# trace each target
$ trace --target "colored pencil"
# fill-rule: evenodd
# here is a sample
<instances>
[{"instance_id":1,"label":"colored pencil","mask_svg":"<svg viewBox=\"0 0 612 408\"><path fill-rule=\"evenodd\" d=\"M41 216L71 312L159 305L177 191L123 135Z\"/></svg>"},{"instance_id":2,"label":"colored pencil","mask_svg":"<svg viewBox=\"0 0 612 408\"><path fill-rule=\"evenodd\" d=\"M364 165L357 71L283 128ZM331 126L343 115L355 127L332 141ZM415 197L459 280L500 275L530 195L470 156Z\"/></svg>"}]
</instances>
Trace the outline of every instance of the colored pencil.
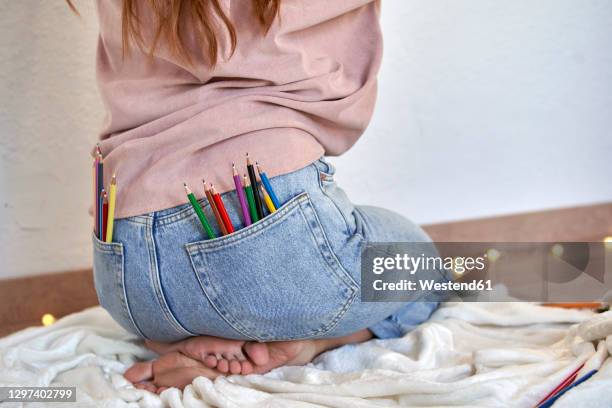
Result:
<instances>
[{"instance_id":1,"label":"colored pencil","mask_svg":"<svg viewBox=\"0 0 612 408\"><path fill-rule=\"evenodd\" d=\"M581 378L577 379L571 384L562 389L552 396L547 400L539 405L538 404L538 408L548 408L552 407L557 400L568 391L586 381L592 377L592 376L598 372L598 370L591 370Z\"/></svg>"},{"instance_id":2,"label":"colored pencil","mask_svg":"<svg viewBox=\"0 0 612 408\"><path fill-rule=\"evenodd\" d=\"M116 202L116 176L117 175L113 174L110 185L109 189L108 210L107 222L107 226L105 234L105 241L110 244L113 240L114 222L114 218Z\"/></svg>"},{"instance_id":3,"label":"colored pencil","mask_svg":"<svg viewBox=\"0 0 612 408\"><path fill-rule=\"evenodd\" d=\"M227 230L228 234L234 232L234 228L221 198L220 194L216 193L214 187L211 182L210 191L218 210L220 215Z\"/></svg>"},{"instance_id":4,"label":"colored pencil","mask_svg":"<svg viewBox=\"0 0 612 408\"><path fill-rule=\"evenodd\" d=\"M264 214L262 202L259 193L257 186L258 186L256 175L254 167L251 163L248 153L246 155L247 168L254 197L255 203L255 207L257 211L258 216L259 220L264 218Z\"/></svg>"},{"instance_id":5,"label":"colored pencil","mask_svg":"<svg viewBox=\"0 0 612 408\"><path fill-rule=\"evenodd\" d=\"M105 190L102 196L102 223L101 236L101 240L104 240L106 236L107 227L108 221L108 195Z\"/></svg>"},{"instance_id":6,"label":"colored pencil","mask_svg":"<svg viewBox=\"0 0 612 408\"><path fill-rule=\"evenodd\" d=\"M268 178L266 173L262 170L261 166L256 161L256 165L260 178L276 209L280 208L281 205L274 191Z\"/></svg>"},{"instance_id":7,"label":"colored pencil","mask_svg":"<svg viewBox=\"0 0 612 408\"><path fill-rule=\"evenodd\" d=\"M209 239L217 238L209 223L199 203L185 182L184 187L187 194L189 200L201 223Z\"/></svg>"},{"instance_id":8,"label":"colored pencil","mask_svg":"<svg viewBox=\"0 0 612 408\"><path fill-rule=\"evenodd\" d=\"M99 202L98 209L99 207L98 220L98 226L99 230L98 237L100 240L104 240L103 233L103 200L105 193L106 195L104 188L102 188L99 195Z\"/></svg>"},{"instance_id":9,"label":"colored pencil","mask_svg":"<svg viewBox=\"0 0 612 408\"><path fill-rule=\"evenodd\" d=\"M93 216L93 225L92 227L95 235L97 233L96 229L97 223L97 219L96 217L97 211L97 167L96 158L94 158L92 166L92 194Z\"/></svg>"},{"instance_id":10,"label":"colored pencil","mask_svg":"<svg viewBox=\"0 0 612 408\"><path fill-rule=\"evenodd\" d=\"M553 307L569 309L598 309L605 306L605 304L601 302L578 302L574 303L543 303L542 306L549 307Z\"/></svg>"},{"instance_id":11,"label":"colored pencil","mask_svg":"<svg viewBox=\"0 0 612 408\"><path fill-rule=\"evenodd\" d=\"M99 231L98 227L99 223L98 217L99 211L99 181L98 183L99 175L99 165L98 167L99 160L99 156L96 152L96 156L93 163L94 181L93 191L94 197L94 210L93 214L94 224L94 234L99 237Z\"/></svg>"},{"instance_id":12,"label":"colored pencil","mask_svg":"<svg viewBox=\"0 0 612 408\"><path fill-rule=\"evenodd\" d=\"M234 182L236 189L237 194L240 204L245 226L251 225L251 218L249 213L249 209L239 174L237 173L234 162L232 164L232 170Z\"/></svg>"},{"instance_id":13,"label":"colored pencil","mask_svg":"<svg viewBox=\"0 0 612 408\"><path fill-rule=\"evenodd\" d=\"M270 197L264 188L264 186L260 186L266 207L267 207L270 213L274 213L276 210L276 209Z\"/></svg>"},{"instance_id":14,"label":"colored pencil","mask_svg":"<svg viewBox=\"0 0 612 408\"><path fill-rule=\"evenodd\" d=\"M539 407L556 394L561 390L570 384L574 381L578 373L584 365L584 362L576 369L558 385L545 397L536 405Z\"/></svg>"},{"instance_id":15,"label":"colored pencil","mask_svg":"<svg viewBox=\"0 0 612 408\"><path fill-rule=\"evenodd\" d=\"M249 210L252 222L257 222L259 219L255 205L254 197L253 193L252 188L246 175L243 176L245 193L246 194L249 206Z\"/></svg>"},{"instance_id":16,"label":"colored pencil","mask_svg":"<svg viewBox=\"0 0 612 408\"><path fill-rule=\"evenodd\" d=\"M97 191L98 203L100 203L101 194L103 189L104 184L103 169L103 156L98 146L98 153L97 172L98 176L97 177ZM97 229L99 238L103 239L101 234L102 220L102 209L100 205L98 205L97 212L98 221L98 225Z\"/></svg>"},{"instance_id":17,"label":"colored pencil","mask_svg":"<svg viewBox=\"0 0 612 408\"><path fill-rule=\"evenodd\" d=\"M206 197L213 212L216 221L223 236L228 234L227 229L221 217L212 195L209 188L206 186L206 182L202 179L203 183Z\"/></svg>"}]
</instances>

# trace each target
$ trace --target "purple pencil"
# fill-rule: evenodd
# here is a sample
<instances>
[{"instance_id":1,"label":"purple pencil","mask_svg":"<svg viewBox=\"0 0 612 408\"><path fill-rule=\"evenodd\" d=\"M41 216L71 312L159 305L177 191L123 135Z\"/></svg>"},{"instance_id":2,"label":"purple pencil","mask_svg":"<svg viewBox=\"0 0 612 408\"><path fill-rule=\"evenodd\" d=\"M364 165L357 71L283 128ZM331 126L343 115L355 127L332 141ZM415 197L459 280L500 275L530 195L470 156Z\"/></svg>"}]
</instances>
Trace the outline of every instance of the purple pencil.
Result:
<instances>
[{"instance_id":1,"label":"purple pencil","mask_svg":"<svg viewBox=\"0 0 612 408\"><path fill-rule=\"evenodd\" d=\"M252 222L250 217L249 210L246 200L243 188L240 177L237 172L234 163L232 163L233 177L236 189L244 219L245 223L245 226L249 226Z\"/></svg>"}]
</instances>

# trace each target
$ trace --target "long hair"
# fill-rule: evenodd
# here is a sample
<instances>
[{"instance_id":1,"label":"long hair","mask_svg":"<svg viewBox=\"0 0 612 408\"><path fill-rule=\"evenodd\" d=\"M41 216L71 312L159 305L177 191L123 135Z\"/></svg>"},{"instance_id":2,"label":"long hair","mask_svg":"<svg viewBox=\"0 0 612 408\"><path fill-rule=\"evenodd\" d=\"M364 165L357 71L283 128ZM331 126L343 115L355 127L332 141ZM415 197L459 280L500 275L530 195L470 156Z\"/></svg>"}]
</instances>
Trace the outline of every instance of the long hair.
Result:
<instances>
[{"instance_id":1,"label":"long hair","mask_svg":"<svg viewBox=\"0 0 612 408\"><path fill-rule=\"evenodd\" d=\"M153 56L160 42L164 41L172 55L191 65L193 61L193 57L187 48L184 36L185 24L194 34L197 42L202 45L202 52L211 66L215 65L219 56L219 49L218 38L219 30L225 29L229 35L231 46L230 55L234 52L237 42L236 32L232 23L223 11L218 0L123 0L122 15L122 43L124 56L129 54L132 43L136 44L141 50ZM279 11L281 0L253 0L254 16L261 26L264 34L268 31ZM142 32L139 7L144 5L150 8L155 21L153 40L150 44L146 44ZM76 9L71 0L66 0L70 8L78 14Z\"/></svg>"}]
</instances>

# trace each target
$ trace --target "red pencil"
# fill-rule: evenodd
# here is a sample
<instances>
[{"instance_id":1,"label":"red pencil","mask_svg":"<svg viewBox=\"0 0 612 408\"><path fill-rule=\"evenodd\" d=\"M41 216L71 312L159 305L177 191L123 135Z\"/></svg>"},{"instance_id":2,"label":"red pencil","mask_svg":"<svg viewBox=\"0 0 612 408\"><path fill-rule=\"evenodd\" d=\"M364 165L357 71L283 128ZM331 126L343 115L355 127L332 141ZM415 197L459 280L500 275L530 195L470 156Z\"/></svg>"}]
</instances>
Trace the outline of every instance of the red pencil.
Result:
<instances>
[{"instance_id":1,"label":"red pencil","mask_svg":"<svg viewBox=\"0 0 612 408\"><path fill-rule=\"evenodd\" d=\"M107 195L106 191L104 191L103 196L103 204L102 208L103 218L102 233L101 237L106 237L107 226L108 218L108 202Z\"/></svg>"},{"instance_id":2,"label":"red pencil","mask_svg":"<svg viewBox=\"0 0 612 408\"><path fill-rule=\"evenodd\" d=\"M203 179L204 191L205 189L205 194L215 217L217 223L223 236L228 234L225 224L222 219L210 190L206 187L206 183Z\"/></svg>"},{"instance_id":3,"label":"red pencil","mask_svg":"<svg viewBox=\"0 0 612 408\"><path fill-rule=\"evenodd\" d=\"M234 228L229 217L222 200L220 194L216 193L214 187L211 182L210 191L212 195L220 215L227 230L228 235L229 234L234 232Z\"/></svg>"},{"instance_id":4,"label":"red pencil","mask_svg":"<svg viewBox=\"0 0 612 408\"><path fill-rule=\"evenodd\" d=\"M538 406L545 402L550 398L553 396L562 389L569 385L570 384L574 381L578 373L582 368L584 365L584 363L577 368L556 387L545 397L535 406Z\"/></svg>"}]
</instances>

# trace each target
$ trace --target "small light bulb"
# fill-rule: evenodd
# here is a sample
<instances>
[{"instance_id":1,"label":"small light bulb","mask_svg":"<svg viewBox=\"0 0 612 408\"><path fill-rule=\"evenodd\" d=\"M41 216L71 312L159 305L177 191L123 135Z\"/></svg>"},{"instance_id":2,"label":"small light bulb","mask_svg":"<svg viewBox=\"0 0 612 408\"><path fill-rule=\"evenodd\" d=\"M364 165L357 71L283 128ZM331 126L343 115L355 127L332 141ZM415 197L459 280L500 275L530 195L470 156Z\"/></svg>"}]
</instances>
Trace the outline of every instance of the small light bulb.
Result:
<instances>
[{"instance_id":1,"label":"small light bulb","mask_svg":"<svg viewBox=\"0 0 612 408\"><path fill-rule=\"evenodd\" d=\"M501 254L498 250L494 248L491 248L486 251L486 256L490 262L494 262L500 258Z\"/></svg>"},{"instance_id":2,"label":"small light bulb","mask_svg":"<svg viewBox=\"0 0 612 408\"><path fill-rule=\"evenodd\" d=\"M552 254L557 257L561 257L563 255L564 251L564 250L563 246L559 244L556 244L552 246L551 251Z\"/></svg>"},{"instance_id":3,"label":"small light bulb","mask_svg":"<svg viewBox=\"0 0 612 408\"><path fill-rule=\"evenodd\" d=\"M607 236L603 238L603 241L606 248L612 248L612 236Z\"/></svg>"},{"instance_id":4,"label":"small light bulb","mask_svg":"<svg viewBox=\"0 0 612 408\"><path fill-rule=\"evenodd\" d=\"M48 313L43 315L41 320L43 325L46 326L48 326L54 323L56 319L55 318L52 314L51 314Z\"/></svg>"}]
</instances>

